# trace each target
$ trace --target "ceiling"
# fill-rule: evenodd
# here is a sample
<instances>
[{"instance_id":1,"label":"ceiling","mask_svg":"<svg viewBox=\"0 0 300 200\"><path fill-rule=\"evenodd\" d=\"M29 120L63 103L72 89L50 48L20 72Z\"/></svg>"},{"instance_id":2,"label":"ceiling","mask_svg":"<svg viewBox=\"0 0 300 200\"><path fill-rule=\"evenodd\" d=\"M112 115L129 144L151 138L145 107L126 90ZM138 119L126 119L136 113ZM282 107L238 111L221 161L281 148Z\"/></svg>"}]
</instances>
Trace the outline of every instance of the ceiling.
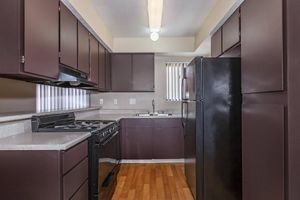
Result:
<instances>
[{"instance_id":1,"label":"ceiling","mask_svg":"<svg viewBox=\"0 0 300 200\"><path fill-rule=\"evenodd\" d=\"M95 6L98 13L114 37L149 37L147 6L147 0L91 0ZM207 16L217 1L218 0L164 0L164 8L161 35L163 37L184 37L195 36Z\"/></svg>"}]
</instances>

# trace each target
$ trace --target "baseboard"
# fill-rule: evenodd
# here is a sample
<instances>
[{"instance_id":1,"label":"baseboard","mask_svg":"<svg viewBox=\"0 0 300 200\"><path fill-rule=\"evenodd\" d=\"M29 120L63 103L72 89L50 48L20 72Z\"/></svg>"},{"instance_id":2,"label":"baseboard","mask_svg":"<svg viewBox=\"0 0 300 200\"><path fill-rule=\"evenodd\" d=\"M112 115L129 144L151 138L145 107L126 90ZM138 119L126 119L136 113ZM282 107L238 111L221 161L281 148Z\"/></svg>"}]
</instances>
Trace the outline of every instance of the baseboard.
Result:
<instances>
[{"instance_id":1,"label":"baseboard","mask_svg":"<svg viewBox=\"0 0 300 200\"><path fill-rule=\"evenodd\" d=\"M184 163L184 159L149 159L145 160L121 160L121 163L124 164L160 164L160 163L162 164L167 163L165 164L170 163Z\"/></svg>"}]
</instances>

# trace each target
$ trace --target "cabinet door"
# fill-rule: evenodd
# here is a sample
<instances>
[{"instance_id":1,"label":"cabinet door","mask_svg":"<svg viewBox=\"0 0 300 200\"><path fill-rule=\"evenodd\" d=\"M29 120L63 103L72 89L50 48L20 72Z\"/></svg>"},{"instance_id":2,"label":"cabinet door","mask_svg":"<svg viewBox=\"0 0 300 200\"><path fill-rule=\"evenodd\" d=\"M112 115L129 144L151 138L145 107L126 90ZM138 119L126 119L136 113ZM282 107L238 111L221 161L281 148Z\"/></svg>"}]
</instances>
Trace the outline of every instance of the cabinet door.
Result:
<instances>
[{"instance_id":1,"label":"cabinet door","mask_svg":"<svg viewBox=\"0 0 300 200\"><path fill-rule=\"evenodd\" d=\"M79 22L78 23L78 70L87 74L89 74L90 70L89 55L89 33L87 29Z\"/></svg>"},{"instance_id":2,"label":"cabinet door","mask_svg":"<svg viewBox=\"0 0 300 200\"><path fill-rule=\"evenodd\" d=\"M105 52L105 89L106 91L110 91L112 90L111 75L111 53L109 53L106 49Z\"/></svg>"},{"instance_id":3,"label":"cabinet door","mask_svg":"<svg viewBox=\"0 0 300 200\"><path fill-rule=\"evenodd\" d=\"M77 20L76 18L68 9L62 2L60 5L60 63L67 66L77 69Z\"/></svg>"},{"instance_id":4,"label":"cabinet door","mask_svg":"<svg viewBox=\"0 0 300 200\"><path fill-rule=\"evenodd\" d=\"M222 30L221 28L212 36L211 41L211 56L213 57L217 57L221 55L222 53Z\"/></svg>"},{"instance_id":5,"label":"cabinet door","mask_svg":"<svg viewBox=\"0 0 300 200\"><path fill-rule=\"evenodd\" d=\"M152 120L150 119L128 119L124 120L124 127L122 130L122 134L121 138L122 142L122 159L152 159L152 131L153 133L152 126Z\"/></svg>"},{"instance_id":6,"label":"cabinet door","mask_svg":"<svg viewBox=\"0 0 300 200\"><path fill-rule=\"evenodd\" d=\"M243 106L242 117L242 128L243 166L243 200L264 200L268 199L277 200L284 200L284 120L284 105L267 105L262 104L254 105L249 104Z\"/></svg>"},{"instance_id":7,"label":"cabinet door","mask_svg":"<svg viewBox=\"0 0 300 200\"><path fill-rule=\"evenodd\" d=\"M90 80L94 83L98 84L99 70L99 56L98 58L99 51L98 42L92 35L90 38L90 68L91 66L90 73Z\"/></svg>"},{"instance_id":8,"label":"cabinet door","mask_svg":"<svg viewBox=\"0 0 300 200\"><path fill-rule=\"evenodd\" d=\"M99 45L99 89L101 90L105 90L105 49L100 43Z\"/></svg>"},{"instance_id":9,"label":"cabinet door","mask_svg":"<svg viewBox=\"0 0 300 200\"><path fill-rule=\"evenodd\" d=\"M45 1L47 0L25 0L24 3L24 24L24 52L25 60L24 71L30 73L47 77L51 79L55 79L58 77L59 67L59 0Z\"/></svg>"},{"instance_id":10,"label":"cabinet door","mask_svg":"<svg viewBox=\"0 0 300 200\"><path fill-rule=\"evenodd\" d=\"M271 2L268 0L246 0L241 7L241 45L242 77L242 89L243 93L271 92L276 91L284 91L283 47L283 0L274 0Z\"/></svg>"},{"instance_id":11,"label":"cabinet door","mask_svg":"<svg viewBox=\"0 0 300 200\"><path fill-rule=\"evenodd\" d=\"M132 61L133 83L132 87L133 91L137 91L152 92L154 91L154 54L133 54L132 57Z\"/></svg>"},{"instance_id":12,"label":"cabinet door","mask_svg":"<svg viewBox=\"0 0 300 200\"><path fill-rule=\"evenodd\" d=\"M222 44L223 52L224 52L240 42L240 15L239 8L224 24L222 28Z\"/></svg>"},{"instance_id":13,"label":"cabinet door","mask_svg":"<svg viewBox=\"0 0 300 200\"><path fill-rule=\"evenodd\" d=\"M112 91L119 92L127 92L132 90L132 55L130 54L112 54L111 62L112 72Z\"/></svg>"},{"instance_id":14,"label":"cabinet door","mask_svg":"<svg viewBox=\"0 0 300 200\"><path fill-rule=\"evenodd\" d=\"M183 132L180 119L154 119L153 141L153 159L179 159L184 158L184 141Z\"/></svg>"}]
</instances>

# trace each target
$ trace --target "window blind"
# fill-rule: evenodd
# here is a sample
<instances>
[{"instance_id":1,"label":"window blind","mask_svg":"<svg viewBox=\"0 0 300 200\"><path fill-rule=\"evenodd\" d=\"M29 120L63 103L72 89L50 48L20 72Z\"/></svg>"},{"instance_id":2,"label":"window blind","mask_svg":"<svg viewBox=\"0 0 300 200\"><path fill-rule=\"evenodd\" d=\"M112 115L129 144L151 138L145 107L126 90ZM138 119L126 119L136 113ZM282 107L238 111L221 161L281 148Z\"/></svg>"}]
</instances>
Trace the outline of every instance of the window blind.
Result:
<instances>
[{"instance_id":1,"label":"window blind","mask_svg":"<svg viewBox=\"0 0 300 200\"><path fill-rule=\"evenodd\" d=\"M77 109L86 108L90 106L90 94L85 90L73 88L64 88L52 86L38 84L36 88L36 106L37 112L47 112L63 110L70 110Z\"/></svg>"},{"instance_id":2,"label":"window blind","mask_svg":"<svg viewBox=\"0 0 300 200\"><path fill-rule=\"evenodd\" d=\"M167 87L166 94L166 100L169 101L181 101L182 99L182 82L184 71L184 69L187 64L188 63L179 63L175 62L177 63L166 63L166 85L167 83L166 89Z\"/></svg>"}]
</instances>

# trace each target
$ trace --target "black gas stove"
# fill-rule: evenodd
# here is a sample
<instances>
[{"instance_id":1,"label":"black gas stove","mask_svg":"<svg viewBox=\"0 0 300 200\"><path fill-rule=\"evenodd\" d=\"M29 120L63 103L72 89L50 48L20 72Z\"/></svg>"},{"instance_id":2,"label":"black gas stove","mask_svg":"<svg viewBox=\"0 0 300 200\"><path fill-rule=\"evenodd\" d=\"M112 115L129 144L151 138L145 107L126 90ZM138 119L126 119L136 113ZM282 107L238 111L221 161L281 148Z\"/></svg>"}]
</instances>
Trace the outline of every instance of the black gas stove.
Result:
<instances>
[{"instance_id":1,"label":"black gas stove","mask_svg":"<svg viewBox=\"0 0 300 200\"><path fill-rule=\"evenodd\" d=\"M91 132L93 136L94 134L101 138L97 138L98 141L103 141L112 134L118 129L118 125L114 121L92 120L75 120L75 113L66 113L62 114L46 115L36 116L32 117L32 128L33 132Z\"/></svg>"},{"instance_id":2,"label":"black gas stove","mask_svg":"<svg viewBox=\"0 0 300 200\"><path fill-rule=\"evenodd\" d=\"M45 115L32 117L32 131L35 132L90 132L91 136L89 140L89 200L107 199L111 199L111 198L116 186L116 178L119 168L121 156L120 147L120 141L119 126L117 122L113 121L91 120L75 120L75 113L62 113L64 114Z\"/></svg>"}]
</instances>

